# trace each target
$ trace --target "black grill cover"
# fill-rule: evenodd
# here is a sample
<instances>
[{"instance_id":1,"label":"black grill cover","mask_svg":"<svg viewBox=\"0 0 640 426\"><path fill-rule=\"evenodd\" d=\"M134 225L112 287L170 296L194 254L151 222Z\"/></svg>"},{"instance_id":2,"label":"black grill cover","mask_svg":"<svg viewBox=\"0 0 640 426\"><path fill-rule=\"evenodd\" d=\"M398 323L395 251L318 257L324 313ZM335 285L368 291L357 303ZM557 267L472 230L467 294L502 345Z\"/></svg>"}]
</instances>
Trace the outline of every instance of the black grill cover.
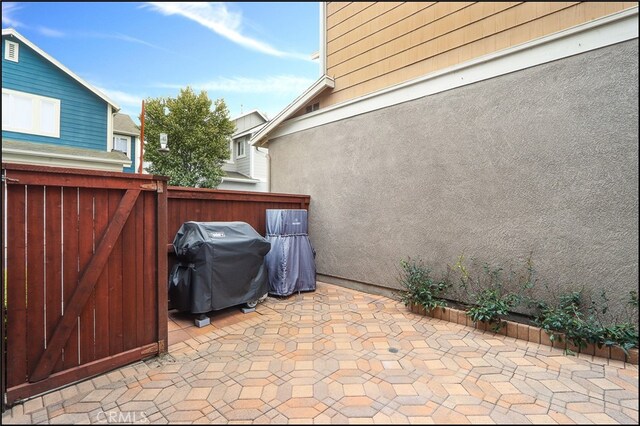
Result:
<instances>
[{"instance_id":1,"label":"black grill cover","mask_svg":"<svg viewBox=\"0 0 640 426\"><path fill-rule=\"evenodd\" d=\"M172 306L181 311L188 311L195 314L204 313L257 300L268 293L268 277L264 258L272 245L245 222L191 222L184 222L174 238L173 245L178 261L172 269L169 280L169 296Z\"/></svg>"},{"instance_id":2,"label":"black grill cover","mask_svg":"<svg viewBox=\"0 0 640 426\"><path fill-rule=\"evenodd\" d=\"M302 209L266 209L266 224L267 238L271 245L271 250L265 258L267 265L269 277L269 293L280 296L288 296L295 292L316 290L316 282L315 252L310 242L307 232L307 211Z\"/></svg>"}]
</instances>

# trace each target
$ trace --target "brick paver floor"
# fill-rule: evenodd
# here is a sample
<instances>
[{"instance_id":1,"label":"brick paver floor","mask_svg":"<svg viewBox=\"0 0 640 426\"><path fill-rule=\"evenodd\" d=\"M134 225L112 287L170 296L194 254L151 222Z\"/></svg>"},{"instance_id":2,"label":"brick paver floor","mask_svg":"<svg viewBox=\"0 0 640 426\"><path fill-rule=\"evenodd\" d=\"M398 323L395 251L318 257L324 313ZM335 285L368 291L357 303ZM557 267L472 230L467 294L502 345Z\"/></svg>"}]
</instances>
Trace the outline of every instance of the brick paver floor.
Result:
<instances>
[{"instance_id":1,"label":"brick paver floor","mask_svg":"<svg viewBox=\"0 0 640 426\"><path fill-rule=\"evenodd\" d=\"M555 349L411 313L398 301L318 282L317 290L284 298L269 298L252 313L243 314L239 309L211 314L212 324L202 328L181 329L179 318L171 328L169 354L137 363L14 406L2 416L3 423L292 423L371 423L598 424L605 423L638 424L638 366L593 357L575 358Z\"/></svg>"}]
</instances>

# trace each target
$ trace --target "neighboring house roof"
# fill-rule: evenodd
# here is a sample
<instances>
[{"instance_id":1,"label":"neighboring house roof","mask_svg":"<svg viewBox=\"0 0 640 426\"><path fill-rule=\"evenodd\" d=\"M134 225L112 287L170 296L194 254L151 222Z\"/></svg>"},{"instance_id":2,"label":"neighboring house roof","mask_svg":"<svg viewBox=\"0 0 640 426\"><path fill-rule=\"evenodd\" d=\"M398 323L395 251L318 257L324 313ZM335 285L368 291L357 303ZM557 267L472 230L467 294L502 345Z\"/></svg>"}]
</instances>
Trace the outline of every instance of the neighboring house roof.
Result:
<instances>
[{"instance_id":1,"label":"neighboring house roof","mask_svg":"<svg viewBox=\"0 0 640 426\"><path fill-rule=\"evenodd\" d=\"M113 131L115 133L128 135L135 136L139 136L140 131L129 115L120 113L114 114Z\"/></svg>"},{"instance_id":2,"label":"neighboring house roof","mask_svg":"<svg viewBox=\"0 0 640 426\"><path fill-rule=\"evenodd\" d=\"M16 156L43 157L55 159L66 159L78 161L87 160L91 162L95 162L112 164L127 165L127 167L131 164L131 160L123 153L119 151L106 152L83 148L47 144L31 142L17 141L2 139L2 152L3 156Z\"/></svg>"},{"instance_id":3,"label":"neighboring house roof","mask_svg":"<svg viewBox=\"0 0 640 426\"><path fill-rule=\"evenodd\" d=\"M268 123L263 123L259 125L258 125L246 130L236 133L232 135L232 138L236 138L244 136L248 134L254 133L258 131L264 127Z\"/></svg>"},{"instance_id":4,"label":"neighboring house roof","mask_svg":"<svg viewBox=\"0 0 640 426\"><path fill-rule=\"evenodd\" d=\"M297 111L303 106L327 88L334 88L335 84L333 78L326 75L323 75L311 86L270 121L259 131L255 133L249 142L252 146L256 144L262 145L265 143L267 136L285 120Z\"/></svg>"},{"instance_id":5,"label":"neighboring house roof","mask_svg":"<svg viewBox=\"0 0 640 426\"><path fill-rule=\"evenodd\" d=\"M269 120L268 119L263 113L256 109L253 110L242 114L236 117L231 119L231 121L233 121L238 120L238 119L251 114L257 113L265 122Z\"/></svg>"},{"instance_id":6,"label":"neighboring house roof","mask_svg":"<svg viewBox=\"0 0 640 426\"><path fill-rule=\"evenodd\" d=\"M35 51L68 75L109 104L116 110L121 109L118 105L99 90L75 74L55 59L49 55L12 28L2 30L2 36L11 36L16 38Z\"/></svg>"},{"instance_id":7,"label":"neighboring house roof","mask_svg":"<svg viewBox=\"0 0 640 426\"><path fill-rule=\"evenodd\" d=\"M237 172L229 171L224 171L225 174L222 178L223 181L240 182L252 183L256 183L260 182L259 180L250 178L243 174Z\"/></svg>"}]
</instances>

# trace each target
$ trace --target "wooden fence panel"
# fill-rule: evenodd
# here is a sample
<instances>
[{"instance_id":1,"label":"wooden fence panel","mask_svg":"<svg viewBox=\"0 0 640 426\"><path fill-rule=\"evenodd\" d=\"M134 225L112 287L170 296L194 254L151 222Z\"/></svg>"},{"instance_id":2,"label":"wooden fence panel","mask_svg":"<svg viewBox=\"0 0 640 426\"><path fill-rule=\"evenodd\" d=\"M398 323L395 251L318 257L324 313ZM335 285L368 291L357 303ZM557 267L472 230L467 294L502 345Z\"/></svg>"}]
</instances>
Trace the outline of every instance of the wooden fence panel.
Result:
<instances>
[{"instance_id":1,"label":"wooden fence panel","mask_svg":"<svg viewBox=\"0 0 640 426\"><path fill-rule=\"evenodd\" d=\"M189 221L207 222L212 221L243 221L248 223L259 233L264 236L266 232L266 209L309 209L310 197L306 195L269 193L256 192L169 187L167 214L168 214L167 236L170 245L182 223Z\"/></svg>"},{"instance_id":2,"label":"wooden fence panel","mask_svg":"<svg viewBox=\"0 0 640 426\"><path fill-rule=\"evenodd\" d=\"M159 259L158 252L166 253L166 208L166 179L162 177L8 164L2 163L6 189L3 193L3 220L6 224L6 293L3 288L3 302L6 306L6 356L2 372L8 404L109 370L155 354L166 349L167 310L157 308L166 305L166 255Z\"/></svg>"}]
</instances>

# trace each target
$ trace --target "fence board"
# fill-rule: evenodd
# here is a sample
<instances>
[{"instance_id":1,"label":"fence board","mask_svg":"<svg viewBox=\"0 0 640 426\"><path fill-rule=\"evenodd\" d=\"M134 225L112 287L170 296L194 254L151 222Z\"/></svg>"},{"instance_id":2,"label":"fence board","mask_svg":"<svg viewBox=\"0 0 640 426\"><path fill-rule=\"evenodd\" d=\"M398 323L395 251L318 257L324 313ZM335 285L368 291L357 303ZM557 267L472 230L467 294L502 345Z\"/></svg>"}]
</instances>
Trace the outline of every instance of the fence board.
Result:
<instances>
[{"instance_id":1,"label":"fence board","mask_svg":"<svg viewBox=\"0 0 640 426\"><path fill-rule=\"evenodd\" d=\"M122 306L122 314L121 319L123 326L123 350L126 351L135 348L137 344L136 322L136 311L137 297L135 277L135 255L136 226L135 216L131 215L125 224L120 239L122 243L121 263L122 265L121 270L124 271L120 285L122 296L121 302ZM139 199L136 204L140 203Z\"/></svg>"},{"instance_id":2,"label":"fence board","mask_svg":"<svg viewBox=\"0 0 640 426\"><path fill-rule=\"evenodd\" d=\"M110 281L109 272L109 268L105 267L102 272L96 284L95 293L95 349L96 359L103 358L109 356L109 285ZM94 197L95 204L94 243L94 254L101 237L105 233L109 219L108 190L95 190Z\"/></svg>"},{"instance_id":3,"label":"fence board","mask_svg":"<svg viewBox=\"0 0 640 426\"><path fill-rule=\"evenodd\" d=\"M145 225L144 210L145 194L143 194L136 204L134 213L136 230L135 245L135 269L134 269L136 297L137 302L135 308L136 318L145 318L144 313L145 294L144 291L144 262L145 262L143 238L145 234L144 223ZM135 325L137 342L145 342L144 325L144 321L136 321Z\"/></svg>"},{"instance_id":4,"label":"fence board","mask_svg":"<svg viewBox=\"0 0 640 426\"><path fill-rule=\"evenodd\" d=\"M144 322L144 337L145 341L153 341L157 339L155 332L156 324L155 320L157 313L156 293L156 273L155 269L157 264L155 236L157 232L157 227L154 221L148 219L155 217L156 209L155 198L143 193L144 207L145 229L143 239L144 251L145 255L144 270L144 319L150 319Z\"/></svg>"},{"instance_id":5,"label":"fence board","mask_svg":"<svg viewBox=\"0 0 640 426\"><path fill-rule=\"evenodd\" d=\"M122 303L122 282L123 278L122 263L122 238L121 236L114 242L112 251L108 261L109 279L109 355L113 355L123 351L123 321L122 314L123 310ZM121 198L121 194L110 191L108 196L109 202L109 217L111 221L114 217Z\"/></svg>"},{"instance_id":6,"label":"fence board","mask_svg":"<svg viewBox=\"0 0 640 426\"><path fill-rule=\"evenodd\" d=\"M79 243L79 262L80 270L84 270L92 257L94 250L94 203L93 190L84 188L80 190L79 201L79 228L83 231ZM95 345L94 326L95 296L96 290L94 288L89 299L82 312L80 318L80 363L84 364L96 360Z\"/></svg>"},{"instance_id":7,"label":"fence board","mask_svg":"<svg viewBox=\"0 0 640 426\"><path fill-rule=\"evenodd\" d=\"M55 326L59 321L62 315L62 260L61 256L62 240L62 210L61 212L62 204L61 187L54 187L46 186L45 189L46 196L45 201L45 223L46 229L45 236L46 252L45 256L46 260L46 297L45 301L46 305L46 335L47 345L49 345ZM60 356L53 371L60 371L63 366L62 359Z\"/></svg>"},{"instance_id":8,"label":"fence board","mask_svg":"<svg viewBox=\"0 0 640 426\"><path fill-rule=\"evenodd\" d=\"M7 250L7 267L6 271L8 283L7 294L7 314L8 318L7 331L7 360L7 388L25 382L27 375L27 326L25 281L26 277L25 250L25 189L25 185L10 185L7 190L7 216L21 219L7 226L7 241L11 246L11 250Z\"/></svg>"},{"instance_id":9,"label":"fence board","mask_svg":"<svg viewBox=\"0 0 640 426\"><path fill-rule=\"evenodd\" d=\"M62 188L62 221L63 225L62 234L63 245L62 249L63 267L62 295L64 300L63 311L68 310L71 297L77 286L79 277L78 264L79 235L78 222L78 213L77 188ZM76 317L75 324L69 338L64 346L63 355L63 369L67 369L78 365L78 322Z\"/></svg>"},{"instance_id":10,"label":"fence board","mask_svg":"<svg viewBox=\"0 0 640 426\"><path fill-rule=\"evenodd\" d=\"M29 331L27 335L27 345L31 361L28 366L28 374L32 372L35 367L33 360L39 358L44 350L45 338L45 287L45 280L44 231L45 227L44 218L44 187L30 186L27 190L27 263L28 267L27 288L27 327Z\"/></svg>"}]
</instances>

